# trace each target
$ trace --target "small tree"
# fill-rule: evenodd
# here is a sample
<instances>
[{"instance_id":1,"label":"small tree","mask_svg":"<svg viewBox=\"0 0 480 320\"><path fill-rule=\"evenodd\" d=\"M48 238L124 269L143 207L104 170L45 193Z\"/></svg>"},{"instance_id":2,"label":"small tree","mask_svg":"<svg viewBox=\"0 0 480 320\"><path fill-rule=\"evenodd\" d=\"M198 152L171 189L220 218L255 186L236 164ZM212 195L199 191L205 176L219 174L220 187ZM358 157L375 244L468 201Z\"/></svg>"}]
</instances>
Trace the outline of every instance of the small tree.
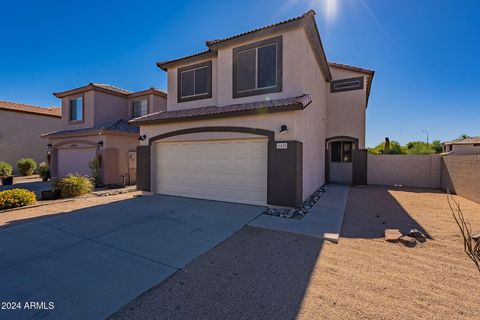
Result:
<instances>
[{"instance_id":1,"label":"small tree","mask_svg":"<svg viewBox=\"0 0 480 320\"><path fill-rule=\"evenodd\" d=\"M99 185L101 181L100 176L100 171L101 163L99 159L98 158L94 158L89 164L89 167L91 171L91 176L96 186L98 186Z\"/></svg>"},{"instance_id":2,"label":"small tree","mask_svg":"<svg viewBox=\"0 0 480 320\"><path fill-rule=\"evenodd\" d=\"M431 146L435 153L442 153L443 151L443 147L441 142L439 141L441 140L434 140L431 145Z\"/></svg>"}]
</instances>

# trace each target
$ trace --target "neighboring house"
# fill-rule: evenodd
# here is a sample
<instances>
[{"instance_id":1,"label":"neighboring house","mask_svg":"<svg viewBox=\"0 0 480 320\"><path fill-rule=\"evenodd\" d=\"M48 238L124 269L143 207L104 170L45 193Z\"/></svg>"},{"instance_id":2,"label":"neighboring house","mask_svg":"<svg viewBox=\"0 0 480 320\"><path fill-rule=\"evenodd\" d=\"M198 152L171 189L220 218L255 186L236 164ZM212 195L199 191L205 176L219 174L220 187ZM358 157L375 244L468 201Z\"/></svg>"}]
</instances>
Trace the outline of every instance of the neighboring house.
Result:
<instances>
[{"instance_id":1,"label":"neighboring house","mask_svg":"<svg viewBox=\"0 0 480 320\"><path fill-rule=\"evenodd\" d=\"M131 124L139 127L143 139L137 153L137 187L142 190L165 194L264 205L296 206L327 181L361 184L366 184L365 114L374 71L327 62L314 17L315 12L310 11L302 16L283 22L219 40L207 41L208 50L182 58L156 63L160 68L168 72L168 87L167 110L131 120Z\"/></svg>"},{"instance_id":2,"label":"neighboring house","mask_svg":"<svg viewBox=\"0 0 480 320\"><path fill-rule=\"evenodd\" d=\"M135 183L136 167L136 148L138 144L139 132L138 128L129 125L127 120L166 109L166 93L154 88L138 92L131 92L110 85L91 83L85 86L53 94L57 97L62 99L62 124L60 130L43 134L43 138L48 139L48 146L51 156L50 165L52 177L62 177L70 173L78 173L84 175L92 175L89 165L94 159L98 159L101 166L100 171L100 181L105 184Z\"/></svg>"},{"instance_id":3,"label":"neighboring house","mask_svg":"<svg viewBox=\"0 0 480 320\"><path fill-rule=\"evenodd\" d=\"M41 134L47 131L58 130L61 126L61 108L49 108L4 101L0 101L0 161L6 162L10 164L14 167L16 173L16 163L18 159L26 157L32 158L38 163L46 160L46 148L41 138Z\"/></svg>"},{"instance_id":4,"label":"neighboring house","mask_svg":"<svg viewBox=\"0 0 480 320\"><path fill-rule=\"evenodd\" d=\"M473 155L480 154L480 137L469 137L457 139L453 141L443 143L443 153L452 153L456 155Z\"/></svg>"}]
</instances>

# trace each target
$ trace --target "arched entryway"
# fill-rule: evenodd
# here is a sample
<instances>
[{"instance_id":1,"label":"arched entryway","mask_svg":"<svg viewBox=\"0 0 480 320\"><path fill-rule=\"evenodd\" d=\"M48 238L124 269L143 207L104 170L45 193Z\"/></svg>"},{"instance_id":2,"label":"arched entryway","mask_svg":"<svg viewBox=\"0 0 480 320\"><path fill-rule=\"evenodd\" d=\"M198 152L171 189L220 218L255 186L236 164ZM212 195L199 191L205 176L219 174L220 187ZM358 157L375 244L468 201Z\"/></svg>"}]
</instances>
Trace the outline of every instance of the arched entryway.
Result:
<instances>
[{"instance_id":1,"label":"arched entryway","mask_svg":"<svg viewBox=\"0 0 480 320\"><path fill-rule=\"evenodd\" d=\"M326 139L326 178L328 182L352 184L353 180L353 169L354 153L358 148L358 139L353 137L345 136L336 136Z\"/></svg>"}]
</instances>

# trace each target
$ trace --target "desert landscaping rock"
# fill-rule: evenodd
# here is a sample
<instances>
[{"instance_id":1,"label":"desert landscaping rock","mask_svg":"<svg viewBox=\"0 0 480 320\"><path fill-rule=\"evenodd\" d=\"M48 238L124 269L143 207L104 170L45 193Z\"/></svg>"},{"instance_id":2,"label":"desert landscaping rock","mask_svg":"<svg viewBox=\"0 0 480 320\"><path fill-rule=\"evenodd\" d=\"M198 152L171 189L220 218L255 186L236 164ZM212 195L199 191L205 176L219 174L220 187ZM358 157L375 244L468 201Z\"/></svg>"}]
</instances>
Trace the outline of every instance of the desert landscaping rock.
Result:
<instances>
[{"instance_id":1,"label":"desert landscaping rock","mask_svg":"<svg viewBox=\"0 0 480 320\"><path fill-rule=\"evenodd\" d=\"M291 218L299 220L303 218L325 193L328 187L327 185L324 185L321 187L311 195L298 207L294 209L286 208L272 208L270 207L265 210L263 214L275 216L285 218Z\"/></svg>"},{"instance_id":2,"label":"desert landscaping rock","mask_svg":"<svg viewBox=\"0 0 480 320\"><path fill-rule=\"evenodd\" d=\"M397 242L403 236L399 229L385 229L385 240L391 242Z\"/></svg>"},{"instance_id":3,"label":"desert landscaping rock","mask_svg":"<svg viewBox=\"0 0 480 320\"><path fill-rule=\"evenodd\" d=\"M409 247L413 247L415 246L417 242L415 238L408 236L403 236L399 238L400 242L402 242L405 246Z\"/></svg>"},{"instance_id":4,"label":"desert landscaping rock","mask_svg":"<svg viewBox=\"0 0 480 320\"><path fill-rule=\"evenodd\" d=\"M409 237L413 237L414 238L419 242L424 243L422 242L426 242L426 238L425 234L421 231L417 229L411 229L409 233L408 234Z\"/></svg>"}]
</instances>

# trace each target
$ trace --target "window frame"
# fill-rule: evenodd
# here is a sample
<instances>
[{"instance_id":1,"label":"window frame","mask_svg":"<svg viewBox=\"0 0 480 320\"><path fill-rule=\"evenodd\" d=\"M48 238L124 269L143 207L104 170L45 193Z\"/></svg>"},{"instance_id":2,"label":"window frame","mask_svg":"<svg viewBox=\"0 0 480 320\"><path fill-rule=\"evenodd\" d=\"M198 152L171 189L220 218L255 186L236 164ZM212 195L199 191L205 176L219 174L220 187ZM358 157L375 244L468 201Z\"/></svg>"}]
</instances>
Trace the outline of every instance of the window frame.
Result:
<instances>
[{"instance_id":1,"label":"window frame","mask_svg":"<svg viewBox=\"0 0 480 320\"><path fill-rule=\"evenodd\" d=\"M353 161L353 151L355 146L355 142L351 141L331 141L330 144L330 162L333 163L352 163ZM340 161L334 161L333 158L333 144L334 144L336 143L340 144ZM345 150L344 145L346 144L350 144L350 160L345 162L344 157Z\"/></svg>"},{"instance_id":2,"label":"window frame","mask_svg":"<svg viewBox=\"0 0 480 320\"><path fill-rule=\"evenodd\" d=\"M212 60L211 60L191 65L177 69L177 102L184 102L205 99L212 97ZM207 71L207 92L200 94L195 94L187 96L182 96L182 73L190 71L194 71L198 69L201 69L206 67ZM194 74L194 89L195 87L195 72Z\"/></svg>"},{"instance_id":3,"label":"window frame","mask_svg":"<svg viewBox=\"0 0 480 320\"><path fill-rule=\"evenodd\" d=\"M69 100L68 107L69 123L72 124L83 123L85 120L85 96L83 95L78 95L80 96L70 97ZM72 119L72 101L76 100L80 99L81 99L81 114L82 116L80 120L76 119L77 120Z\"/></svg>"},{"instance_id":4,"label":"window frame","mask_svg":"<svg viewBox=\"0 0 480 320\"><path fill-rule=\"evenodd\" d=\"M244 97L259 95L277 92L282 92L283 69L282 66L283 38L281 35L275 37L237 47L233 48L232 53L233 72L232 87L232 95L234 99ZM258 88L258 49L272 44L276 44L276 85L267 87ZM238 60L238 54L249 50L255 50L255 88L246 90L239 91L237 90Z\"/></svg>"},{"instance_id":5,"label":"window frame","mask_svg":"<svg viewBox=\"0 0 480 320\"><path fill-rule=\"evenodd\" d=\"M140 99L132 101L131 114L131 118L133 119L139 117L144 116L149 114L149 103L148 98L143 98L145 99ZM146 109L146 113L144 115L136 116L135 115L135 104L138 103L143 103L141 102L145 102Z\"/></svg>"}]
</instances>

